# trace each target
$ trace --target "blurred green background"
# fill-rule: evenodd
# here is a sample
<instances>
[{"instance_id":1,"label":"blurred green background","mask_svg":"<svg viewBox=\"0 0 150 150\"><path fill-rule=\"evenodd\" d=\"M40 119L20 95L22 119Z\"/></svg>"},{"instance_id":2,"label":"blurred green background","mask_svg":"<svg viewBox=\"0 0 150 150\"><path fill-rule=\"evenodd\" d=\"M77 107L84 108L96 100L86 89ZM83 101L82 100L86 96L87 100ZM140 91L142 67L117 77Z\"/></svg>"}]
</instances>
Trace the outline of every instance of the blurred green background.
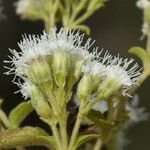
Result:
<instances>
[{"instance_id":1,"label":"blurred green background","mask_svg":"<svg viewBox=\"0 0 150 150\"><path fill-rule=\"evenodd\" d=\"M142 19L142 11L137 8L135 4L136 0L109 0L106 4L106 6L95 13L86 23L86 24L90 26L92 32L91 37L96 40L96 44L100 49L103 48L110 51L111 54L115 54L120 53L121 56L134 57L128 54L128 49L133 46L140 46L145 48L146 40L140 41L140 36L142 35L141 31ZM18 90L18 87L12 84L11 81L13 77L4 75L5 70L3 67L3 60L10 54L7 48L18 49L17 45L16 43L22 39L22 33L38 34L42 33L43 28L43 24L41 21L35 22L28 21L26 20L22 20L17 16L15 14L14 4L15 0L3 0L3 4L5 8L4 12L7 17L7 19L0 21L0 96L5 99L3 106L3 108L7 113L15 106L23 100L21 94L14 94L14 92ZM135 125L129 129L127 135L129 140L131 141L128 146L125 147L125 150L150 150L150 121L146 121ZM140 97L140 105L145 107L147 112L150 112L150 78L145 81L145 82L139 90L137 91ZM34 113L28 117L22 125L26 125L41 126L47 128L45 124L41 123ZM36 149L43 149L41 148L33 148Z\"/></svg>"}]
</instances>

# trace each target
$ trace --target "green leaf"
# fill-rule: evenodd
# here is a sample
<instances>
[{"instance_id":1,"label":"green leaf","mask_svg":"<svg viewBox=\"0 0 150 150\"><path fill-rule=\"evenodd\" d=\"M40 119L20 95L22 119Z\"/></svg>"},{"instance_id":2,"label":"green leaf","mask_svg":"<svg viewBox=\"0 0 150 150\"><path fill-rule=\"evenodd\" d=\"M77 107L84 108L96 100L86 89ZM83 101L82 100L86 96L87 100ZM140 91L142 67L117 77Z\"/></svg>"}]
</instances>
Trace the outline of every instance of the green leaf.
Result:
<instances>
[{"instance_id":1,"label":"green leaf","mask_svg":"<svg viewBox=\"0 0 150 150\"><path fill-rule=\"evenodd\" d=\"M100 136L97 134L88 134L86 135L80 135L78 136L76 141L73 147L75 148L73 149L76 149L86 142L92 139L97 138Z\"/></svg>"},{"instance_id":2,"label":"green leaf","mask_svg":"<svg viewBox=\"0 0 150 150\"><path fill-rule=\"evenodd\" d=\"M129 49L129 53L133 54L139 57L143 63L145 65L149 63L149 57L145 49L144 49L140 47L133 47Z\"/></svg>"},{"instance_id":3,"label":"green leaf","mask_svg":"<svg viewBox=\"0 0 150 150\"><path fill-rule=\"evenodd\" d=\"M39 136L36 138L40 141L44 141L42 142L50 143L48 144L54 147L55 147L56 143L56 141L54 137L55 136Z\"/></svg>"},{"instance_id":4,"label":"green leaf","mask_svg":"<svg viewBox=\"0 0 150 150\"><path fill-rule=\"evenodd\" d=\"M1 132L0 133L0 149L5 149L14 148L20 146L22 147L27 146L36 145L45 146L49 147L50 146L49 141L45 140L45 138L40 139L42 138L39 137L44 137L44 136L48 137L48 135L45 131L40 128L36 127L35 128L33 127L23 127L25 128L22 128L8 129Z\"/></svg>"},{"instance_id":5,"label":"green leaf","mask_svg":"<svg viewBox=\"0 0 150 150\"><path fill-rule=\"evenodd\" d=\"M97 121L98 123L100 119L104 119L104 118L103 114L99 111L92 109L91 109L87 115L86 117L92 121L96 123Z\"/></svg>"},{"instance_id":6,"label":"green leaf","mask_svg":"<svg viewBox=\"0 0 150 150\"><path fill-rule=\"evenodd\" d=\"M10 112L9 116L9 120L13 128L14 128L18 127L23 120L24 120L27 115L33 111L33 108L30 101L26 102L23 102L16 107Z\"/></svg>"},{"instance_id":7,"label":"green leaf","mask_svg":"<svg viewBox=\"0 0 150 150\"><path fill-rule=\"evenodd\" d=\"M112 128L113 130L115 126L114 122L108 121L110 120L105 120L105 119L101 112L94 110L92 110L88 113L87 118L89 119L99 126L101 128L101 132L100 133L101 139L105 139L109 136L110 132L111 130L112 132Z\"/></svg>"}]
</instances>

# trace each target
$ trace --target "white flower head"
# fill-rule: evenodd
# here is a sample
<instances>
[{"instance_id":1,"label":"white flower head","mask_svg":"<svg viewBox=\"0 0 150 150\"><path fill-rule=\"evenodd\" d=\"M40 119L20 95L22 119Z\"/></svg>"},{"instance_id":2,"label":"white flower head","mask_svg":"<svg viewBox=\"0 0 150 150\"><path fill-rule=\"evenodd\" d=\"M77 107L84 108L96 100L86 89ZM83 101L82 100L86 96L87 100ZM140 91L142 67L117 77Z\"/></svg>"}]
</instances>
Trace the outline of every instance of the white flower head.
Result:
<instances>
[{"instance_id":1,"label":"white flower head","mask_svg":"<svg viewBox=\"0 0 150 150\"><path fill-rule=\"evenodd\" d=\"M31 4L32 0L19 0L19 1L15 3L16 9L16 13L19 14L24 14L28 6Z\"/></svg>"},{"instance_id":2,"label":"white flower head","mask_svg":"<svg viewBox=\"0 0 150 150\"><path fill-rule=\"evenodd\" d=\"M106 51L104 55L105 56L101 56L101 55L103 51L102 49L100 52L96 52L98 51L96 50L92 53L95 55L94 59L96 60L92 60L91 62L91 60L84 65L82 71L84 74L91 74L91 73L95 75L96 75L96 74L101 76L104 77L106 73L105 74L106 70L107 65L111 62L112 56Z\"/></svg>"},{"instance_id":3,"label":"white flower head","mask_svg":"<svg viewBox=\"0 0 150 150\"><path fill-rule=\"evenodd\" d=\"M141 74L141 68L140 70L138 64L134 64L132 67L132 64L134 60L133 59L127 60L129 59L124 59L117 57L115 57L107 67L106 70L106 74L107 78L110 78L116 80L117 84L119 84L122 89L122 94L124 95L128 95L127 92L139 79Z\"/></svg>"},{"instance_id":4,"label":"white flower head","mask_svg":"<svg viewBox=\"0 0 150 150\"><path fill-rule=\"evenodd\" d=\"M22 40L18 45L21 50L20 52L10 49L10 51L13 56L8 56L10 60L8 61L3 61L6 63L11 63L11 67L4 67L9 70L4 74L10 75L8 74L14 74L15 76L14 81L16 77L17 76L23 79L23 80L27 80L26 76L28 71L31 66L32 62L37 61L41 58L46 58L47 56L51 56L57 51L65 52L69 54L71 55L69 56L79 56L86 62L91 60L95 58L96 57L93 53L89 53L89 49L93 44L95 42L91 42L91 41L90 37L84 45L83 42L84 34L80 34L79 31L62 28L61 28L59 32L58 33L56 28L52 28L49 33L45 33L45 32L40 36L30 35L28 36L24 35Z\"/></svg>"},{"instance_id":5,"label":"white flower head","mask_svg":"<svg viewBox=\"0 0 150 150\"><path fill-rule=\"evenodd\" d=\"M29 81L27 80L26 79L24 83L19 82L21 81L15 82L14 83L21 89L16 92L14 93L16 93L20 92L25 99L25 100L29 98L34 90L35 89L34 85Z\"/></svg>"},{"instance_id":6,"label":"white flower head","mask_svg":"<svg viewBox=\"0 0 150 150\"><path fill-rule=\"evenodd\" d=\"M66 51L69 53L75 53L81 55L84 59L88 60L95 56L92 55L94 54L90 54L88 51L92 44L90 39L88 40L87 40L86 44L82 46L83 39L84 35L80 35L79 31L77 32L62 28L58 33L56 28L54 28L50 30L49 34L48 34L44 32L43 35L39 36L29 35L27 38L26 34L24 37L23 35L23 40L19 43L18 44L21 50L22 51L18 52L15 50L11 50L10 48L10 51L13 55L13 57L9 56L9 58L12 60L8 61L4 61L7 63L12 63L12 66L15 66L11 68L10 69L6 74L15 74L18 76L22 76L26 74L26 70L30 67L30 62L40 57L44 57L48 55L50 55L54 52L59 49L60 50Z\"/></svg>"},{"instance_id":7,"label":"white flower head","mask_svg":"<svg viewBox=\"0 0 150 150\"><path fill-rule=\"evenodd\" d=\"M146 36L148 34L149 26L147 22L145 21L142 26L142 29L141 30L143 34L142 38Z\"/></svg>"},{"instance_id":8,"label":"white flower head","mask_svg":"<svg viewBox=\"0 0 150 150\"><path fill-rule=\"evenodd\" d=\"M26 99L30 97L32 93L32 92L34 89L34 85L32 83L28 82L24 82L21 87L21 92L22 94L25 98Z\"/></svg>"},{"instance_id":9,"label":"white flower head","mask_svg":"<svg viewBox=\"0 0 150 150\"><path fill-rule=\"evenodd\" d=\"M141 9L145 9L149 7L150 5L150 1L148 0L138 0L136 4L138 8L139 7Z\"/></svg>"},{"instance_id":10,"label":"white flower head","mask_svg":"<svg viewBox=\"0 0 150 150\"><path fill-rule=\"evenodd\" d=\"M128 114L130 118L130 122L138 123L138 122L147 120L149 116L149 114L145 113L145 108L143 107L139 107L139 96L136 94L135 94L131 103L126 103L126 109L129 113Z\"/></svg>"}]
</instances>

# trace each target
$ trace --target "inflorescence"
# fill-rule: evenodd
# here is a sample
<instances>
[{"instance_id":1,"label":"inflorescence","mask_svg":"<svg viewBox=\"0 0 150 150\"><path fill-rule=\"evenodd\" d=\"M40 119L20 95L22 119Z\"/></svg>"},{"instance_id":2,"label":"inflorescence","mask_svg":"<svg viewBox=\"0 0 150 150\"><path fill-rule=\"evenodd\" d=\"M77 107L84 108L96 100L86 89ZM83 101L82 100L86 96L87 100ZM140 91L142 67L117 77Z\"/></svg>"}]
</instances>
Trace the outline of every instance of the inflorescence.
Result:
<instances>
[{"instance_id":1,"label":"inflorescence","mask_svg":"<svg viewBox=\"0 0 150 150\"><path fill-rule=\"evenodd\" d=\"M21 89L21 92L25 98L31 97L32 93L35 88L45 86L44 83L49 84L49 92L55 90L56 88L61 86L67 89L69 86L69 80L72 88L76 81L80 81L78 87L78 91L77 95L79 99L83 99L91 96L92 95L98 95L102 93L106 97L117 94L128 95L128 90L136 84L139 79L141 72L137 63L133 65L133 59L124 59L119 56L115 57L111 56L108 52L104 53L102 49L99 53L96 47L91 54L89 51L93 44L92 40L88 38L87 42L83 41L85 35L80 33L79 31L61 28L58 33L55 27L48 33L43 32L43 35L39 36L23 36L23 40L18 44L21 50L20 52L13 50L9 49L13 56L9 56L10 60L5 63L11 63L11 67L4 67L9 70L4 74L15 74L14 82L16 83L16 78L20 78L24 80L23 84L20 80L17 83Z\"/></svg>"}]
</instances>

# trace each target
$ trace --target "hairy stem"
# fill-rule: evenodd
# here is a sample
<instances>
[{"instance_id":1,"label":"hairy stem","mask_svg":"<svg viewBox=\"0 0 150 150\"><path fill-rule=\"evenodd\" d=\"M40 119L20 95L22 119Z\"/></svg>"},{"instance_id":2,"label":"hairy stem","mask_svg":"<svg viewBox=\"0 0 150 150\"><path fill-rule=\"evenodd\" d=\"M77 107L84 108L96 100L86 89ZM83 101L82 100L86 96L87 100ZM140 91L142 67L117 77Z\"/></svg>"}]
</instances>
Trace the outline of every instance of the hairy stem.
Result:
<instances>
[{"instance_id":1,"label":"hairy stem","mask_svg":"<svg viewBox=\"0 0 150 150\"><path fill-rule=\"evenodd\" d=\"M52 131L57 143L57 150L61 150L61 146L59 134L58 130L56 126L57 125L51 125Z\"/></svg>"},{"instance_id":2,"label":"hairy stem","mask_svg":"<svg viewBox=\"0 0 150 150\"><path fill-rule=\"evenodd\" d=\"M95 144L93 150L101 150L102 146L102 141L98 139Z\"/></svg>"},{"instance_id":3,"label":"hairy stem","mask_svg":"<svg viewBox=\"0 0 150 150\"><path fill-rule=\"evenodd\" d=\"M74 128L72 132L71 139L69 145L69 150L72 150L72 148L77 138L80 127L81 122L83 118L83 113L82 112L84 104L84 103L82 100L79 108L79 111L77 117Z\"/></svg>"},{"instance_id":4,"label":"hairy stem","mask_svg":"<svg viewBox=\"0 0 150 150\"><path fill-rule=\"evenodd\" d=\"M61 138L62 149L67 150L68 145L68 141L67 130L67 117L66 117L63 119L62 120L60 123L60 126Z\"/></svg>"}]
</instances>

